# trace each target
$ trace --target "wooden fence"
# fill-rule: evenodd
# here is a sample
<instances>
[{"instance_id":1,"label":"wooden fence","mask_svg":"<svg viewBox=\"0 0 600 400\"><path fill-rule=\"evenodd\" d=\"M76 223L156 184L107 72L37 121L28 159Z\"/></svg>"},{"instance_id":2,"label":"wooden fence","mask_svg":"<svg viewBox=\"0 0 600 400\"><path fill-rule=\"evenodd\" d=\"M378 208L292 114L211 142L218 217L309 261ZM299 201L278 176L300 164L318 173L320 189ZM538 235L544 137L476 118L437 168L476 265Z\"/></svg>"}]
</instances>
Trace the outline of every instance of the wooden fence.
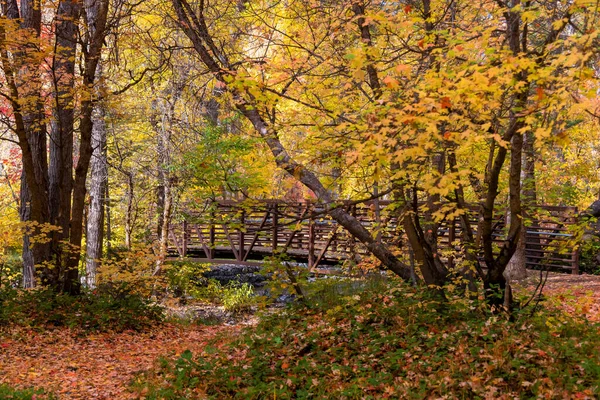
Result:
<instances>
[{"instance_id":1,"label":"wooden fence","mask_svg":"<svg viewBox=\"0 0 600 400\"><path fill-rule=\"evenodd\" d=\"M256 203L241 203L230 201L223 201L207 204L204 211L188 213L182 221L171 223L169 230L169 258L187 257L199 262L252 264L276 253L286 253L288 257L307 264L312 269L324 264L332 264L347 260L358 260L367 255L367 250L326 214L323 205L307 202L294 203L272 200ZM578 273L578 253L573 241L573 230L577 221L577 208L571 207L539 206L526 223L525 249L528 268L549 268ZM348 212L360 220L364 227L379 236L381 240L398 249L399 253L408 257L410 248L389 202L383 201L357 204L341 203ZM461 225L458 218L447 219L439 225L440 252L451 264L460 256L461 238ZM494 239L499 245L504 240L506 221L501 212L498 216L494 229ZM469 214L471 225L476 233L478 214L473 211Z\"/></svg>"}]
</instances>

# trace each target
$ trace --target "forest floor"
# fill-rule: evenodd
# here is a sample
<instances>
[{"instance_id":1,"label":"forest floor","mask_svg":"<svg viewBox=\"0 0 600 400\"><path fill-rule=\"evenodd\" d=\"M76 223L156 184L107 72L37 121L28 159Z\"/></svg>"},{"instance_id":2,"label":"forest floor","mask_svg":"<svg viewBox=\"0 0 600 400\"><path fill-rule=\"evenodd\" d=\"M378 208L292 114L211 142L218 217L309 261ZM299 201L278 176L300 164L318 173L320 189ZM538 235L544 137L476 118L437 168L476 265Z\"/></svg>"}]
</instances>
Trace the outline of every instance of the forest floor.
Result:
<instances>
[{"instance_id":1,"label":"forest floor","mask_svg":"<svg viewBox=\"0 0 600 400\"><path fill-rule=\"evenodd\" d=\"M216 337L222 338L222 344L238 335L245 326L255 323L254 319L216 325L190 325L165 324L145 332L126 331L122 333L82 334L65 328L49 330L39 330L16 328L0 334L0 383L19 388L33 387L56 395L58 399L133 399L139 396L128 391L131 381L142 372L157 367L157 361L162 357L174 359L185 350L190 350L195 354L200 354L207 343ZM557 304L573 314L584 315L592 321L600 322L600 276L556 274L550 273L544 287L544 300ZM521 284L532 293L539 281L539 273L531 271L531 276Z\"/></svg>"},{"instance_id":2,"label":"forest floor","mask_svg":"<svg viewBox=\"0 0 600 400\"><path fill-rule=\"evenodd\" d=\"M550 273L546 276L545 272L541 276L545 281L543 289L543 298L564 309L572 315L583 315L589 320L593 322L600 322L600 276L583 274L584 275L576 275L556 273ZM528 292L532 293L538 285L540 281L540 271L529 271L529 277L521 284L526 287Z\"/></svg>"},{"instance_id":3,"label":"forest floor","mask_svg":"<svg viewBox=\"0 0 600 400\"><path fill-rule=\"evenodd\" d=\"M184 326L165 324L145 333L134 332L91 334L83 336L67 329L58 329L47 331L39 331L16 329L0 336L0 384L7 384L12 387L44 389L47 393L52 393L60 399L129 399L137 397L126 390L137 373L153 368L160 357L172 358L187 350L200 353L207 343L217 335L223 334L225 338L235 336L241 329L243 324L233 325L207 326L195 325Z\"/></svg>"}]
</instances>

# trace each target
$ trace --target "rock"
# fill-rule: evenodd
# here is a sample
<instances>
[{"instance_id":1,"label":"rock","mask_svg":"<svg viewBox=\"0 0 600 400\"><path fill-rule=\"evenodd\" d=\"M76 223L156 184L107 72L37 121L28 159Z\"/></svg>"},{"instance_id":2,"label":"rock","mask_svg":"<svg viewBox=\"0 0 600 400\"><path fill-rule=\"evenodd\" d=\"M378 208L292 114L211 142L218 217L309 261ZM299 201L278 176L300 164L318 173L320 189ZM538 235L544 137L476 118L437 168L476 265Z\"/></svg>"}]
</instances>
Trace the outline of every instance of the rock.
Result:
<instances>
[{"instance_id":1,"label":"rock","mask_svg":"<svg viewBox=\"0 0 600 400\"><path fill-rule=\"evenodd\" d=\"M216 265L212 266L210 271L203 273L204 277L208 279L214 279L223 285L226 285L230 282L248 283L256 287L262 287L266 283L267 277L259 273L261 268L258 266L254 266L230 264L223 264L221 265Z\"/></svg>"}]
</instances>

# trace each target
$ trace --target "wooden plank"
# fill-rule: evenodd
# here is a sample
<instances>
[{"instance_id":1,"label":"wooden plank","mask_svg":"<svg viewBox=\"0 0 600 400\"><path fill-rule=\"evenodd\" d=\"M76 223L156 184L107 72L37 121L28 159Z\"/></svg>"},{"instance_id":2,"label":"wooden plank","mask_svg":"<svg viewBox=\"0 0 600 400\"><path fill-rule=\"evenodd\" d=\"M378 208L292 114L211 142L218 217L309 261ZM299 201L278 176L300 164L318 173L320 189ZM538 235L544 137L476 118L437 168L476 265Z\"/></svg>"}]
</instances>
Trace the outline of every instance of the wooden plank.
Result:
<instances>
[{"instance_id":1,"label":"wooden plank","mask_svg":"<svg viewBox=\"0 0 600 400\"><path fill-rule=\"evenodd\" d=\"M207 258L211 260L212 256L210 249L206 245L204 237L198 224L195 224L196 231L199 238L204 252Z\"/></svg>"},{"instance_id":2,"label":"wooden plank","mask_svg":"<svg viewBox=\"0 0 600 400\"><path fill-rule=\"evenodd\" d=\"M244 255L242 261L246 261L255 244L257 240L259 235L260 229L262 229L266 223L266 222L270 213L268 210L265 213L264 218L263 218L259 227L250 243L248 248Z\"/></svg>"},{"instance_id":3,"label":"wooden plank","mask_svg":"<svg viewBox=\"0 0 600 400\"><path fill-rule=\"evenodd\" d=\"M182 253L182 257L186 257L187 253L187 249L189 237L188 233L188 224L186 220L185 219L182 223L183 234Z\"/></svg>"},{"instance_id":4,"label":"wooden plank","mask_svg":"<svg viewBox=\"0 0 600 400\"><path fill-rule=\"evenodd\" d=\"M240 260L238 251L237 251L236 247L233 242L229 234L229 230L226 224L224 224L222 225L226 234L226 238L227 238L229 242L231 247L230 247L234 255L236 260Z\"/></svg>"},{"instance_id":5,"label":"wooden plank","mask_svg":"<svg viewBox=\"0 0 600 400\"><path fill-rule=\"evenodd\" d=\"M169 230L169 236L174 243L176 247L177 253L181 256L179 257L183 256L183 252L180 246L174 231L172 227L170 227Z\"/></svg>"}]
</instances>

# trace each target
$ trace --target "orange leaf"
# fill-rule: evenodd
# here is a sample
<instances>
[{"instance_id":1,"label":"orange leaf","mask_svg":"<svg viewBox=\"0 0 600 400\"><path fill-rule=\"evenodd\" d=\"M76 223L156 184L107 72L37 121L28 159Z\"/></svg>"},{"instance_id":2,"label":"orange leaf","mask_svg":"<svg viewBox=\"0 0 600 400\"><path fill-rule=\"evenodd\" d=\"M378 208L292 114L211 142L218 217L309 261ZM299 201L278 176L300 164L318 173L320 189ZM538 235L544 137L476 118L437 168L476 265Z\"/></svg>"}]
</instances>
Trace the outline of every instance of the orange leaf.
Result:
<instances>
[{"instance_id":1,"label":"orange leaf","mask_svg":"<svg viewBox=\"0 0 600 400\"><path fill-rule=\"evenodd\" d=\"M450 100L449 97L443 97L441 100L441 108L444 109L450 108L451 106L452 105Z\"/></svg>"},{"instance_id":2,"label":"orange leaf","mask_svg":"<svg viewBox=\"0 0 600 400\"><path fill-rule=\"evenodd\" d=\"M536 90L537 100L539 101L543 99L544 97L544 89L538 86L535 90Z\"/></svg>"},{"instance_id":3,"label":"orange leaf","mask_svg":"<svg viewBox=\"0 0 600 400\"><path fill-rule=\"evenodd\" d=\"M394 89L392 88L396 88L399 86L399 82L394 77L387 75L383 80L384 84L389 88Z\"/></svg>"}]
</instances>

